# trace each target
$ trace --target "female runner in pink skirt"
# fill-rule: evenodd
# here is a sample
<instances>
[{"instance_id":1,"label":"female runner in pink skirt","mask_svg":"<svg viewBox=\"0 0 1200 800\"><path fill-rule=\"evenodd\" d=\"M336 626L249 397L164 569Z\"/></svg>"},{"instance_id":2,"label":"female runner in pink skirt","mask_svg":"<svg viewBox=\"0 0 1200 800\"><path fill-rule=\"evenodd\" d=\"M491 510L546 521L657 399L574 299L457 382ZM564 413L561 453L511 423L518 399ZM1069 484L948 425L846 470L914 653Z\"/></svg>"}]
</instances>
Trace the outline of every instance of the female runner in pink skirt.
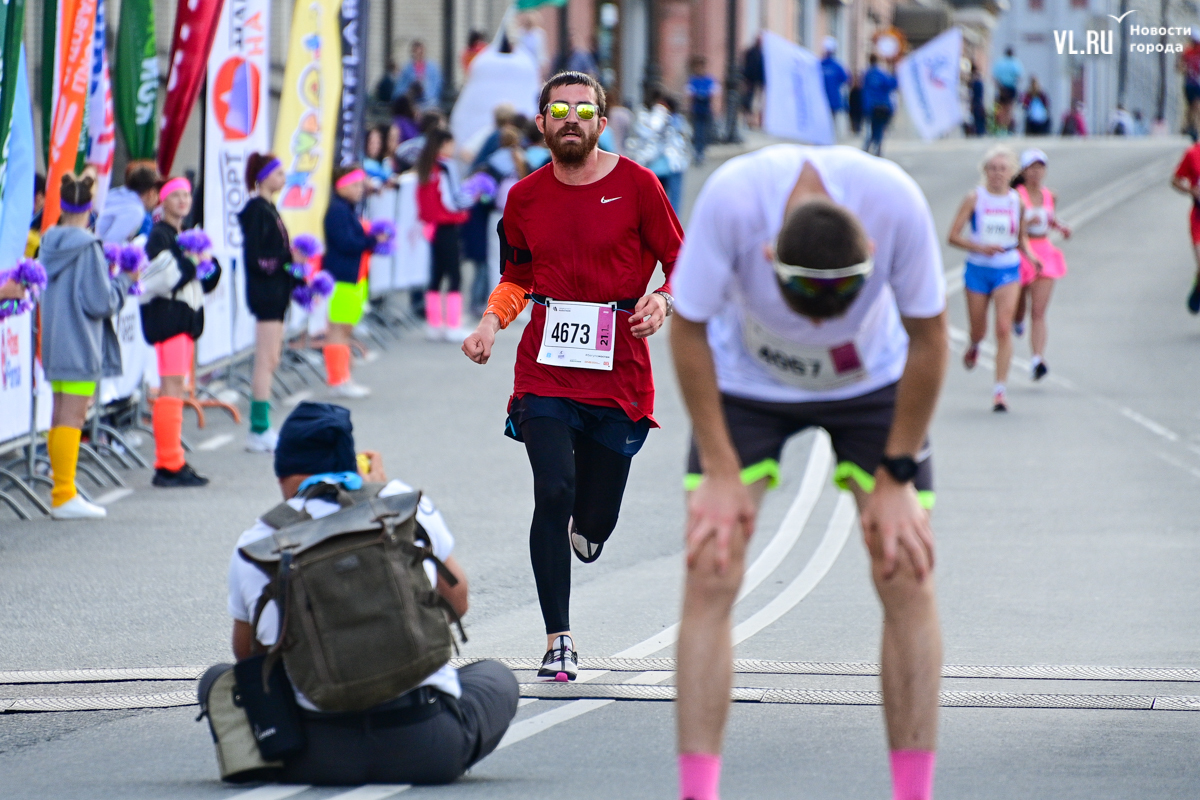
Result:
<instances>
[{"instance_id":1,"label":"female runner in pink skirt","mask_svg":"<svg viewBox=\"0 0 1200 800\"><path fill-rule=\"evenodd\" d=\"M1049 372L1043 356L1047 340L1046 313L1056 281L1067 273L1067 266L1062 252L1049 241L1050 229L1058 230L1066 240L1071 236L1071 229L1055 218L1055 199L1053 193L1043 186L1047 160L1046 154L1039 149L1028 149L1021 154L1021 170L1013 183L1023 202L1029 247L1043 264L1040 273L1022 253L1020 268L1021 293L1015 315L1013 330L1018 337L1023 333L1027 305L1031 305L1031 367L1033 380L1040 380Z\"/></svg>"}]
</instances>

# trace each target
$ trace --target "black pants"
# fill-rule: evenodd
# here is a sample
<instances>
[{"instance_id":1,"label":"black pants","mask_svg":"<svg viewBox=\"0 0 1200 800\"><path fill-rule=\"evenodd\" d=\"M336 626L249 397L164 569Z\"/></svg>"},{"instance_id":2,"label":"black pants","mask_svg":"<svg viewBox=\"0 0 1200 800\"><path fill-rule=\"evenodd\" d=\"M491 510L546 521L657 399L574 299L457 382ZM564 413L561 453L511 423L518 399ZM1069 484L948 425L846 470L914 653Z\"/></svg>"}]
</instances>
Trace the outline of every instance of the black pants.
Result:
<instances>
[{"instance_id":1,"label":"black pants","mask_svg":"<svg viewBox=\"0 0 1200 800\"><path fill-rule=\"evenodd\" d=\"M615 529L632 458L614 451L552 417L534 417L523 422L520 428L534 476L535 509L530 532L530 555L547 634L570 630L569 609L572 555L568 538L568 522L573 515L579 533L593 543L604 543Z\"/></svg>"},{"instance_id":2,"label":"black pants","mask_svg":"<svg viewBox=\"0 0 1200 800\"><path fill-rule=\"evenodd\" d=\"M459 234L459 226L446 224L437 226L432 245L431 277L429 287L429 291L440 291L444 278L448 283L448 292L459 292L461 288L461 260Z\"/></svg>"},{"instance_id":3,"label":"black pants","mask_svg":"<svg viewBox=\"0 0 1200 800\"><path fill-rule=\"evenodd\" d=\"M324 721L307 716L303 721L308 744L303 752L287 761L280 782L348 786L372 783L399 784L442 784L452 782L498 746L516 712L519 695L518 683L510 670L496 661L482 661L459 669L462 696L458 700L438 693L438 700L420 718L408 724L372 725L367 711L348 720Z\"/></svg>"}]
</instances>

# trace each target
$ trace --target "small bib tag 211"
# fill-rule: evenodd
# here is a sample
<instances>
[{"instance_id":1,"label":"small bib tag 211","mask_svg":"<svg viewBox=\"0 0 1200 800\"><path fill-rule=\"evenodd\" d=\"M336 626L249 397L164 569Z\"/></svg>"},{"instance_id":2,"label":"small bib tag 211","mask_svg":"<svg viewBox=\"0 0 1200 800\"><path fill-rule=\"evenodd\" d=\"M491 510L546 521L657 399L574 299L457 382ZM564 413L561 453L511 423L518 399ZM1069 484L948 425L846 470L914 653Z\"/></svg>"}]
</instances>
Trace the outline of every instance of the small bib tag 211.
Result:
<instances>
[{"instance_id":1,"label":"small bib tag 211","mask_svg":"<svg viewBox=\"0 0 1200 800\"><path fill-rule=\"evenodd\" d=\"M616 303L601 304L550 300L546 305L545 325L537 362L551 366L611 371L613 367Z\"/></svg>"}]
</instances>

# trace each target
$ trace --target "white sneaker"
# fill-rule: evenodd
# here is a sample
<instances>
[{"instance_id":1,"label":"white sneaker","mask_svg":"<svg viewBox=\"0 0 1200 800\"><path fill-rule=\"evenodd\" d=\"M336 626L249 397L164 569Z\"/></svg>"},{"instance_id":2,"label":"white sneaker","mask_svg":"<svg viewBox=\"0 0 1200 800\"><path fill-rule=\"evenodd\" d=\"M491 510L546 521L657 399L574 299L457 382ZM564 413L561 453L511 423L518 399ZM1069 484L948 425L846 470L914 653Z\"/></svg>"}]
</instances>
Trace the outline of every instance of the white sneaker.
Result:
<instances>
[{"instance_id":1,"label":"white sneaker","mask_svg":"<svg viewBox=\"0 0 1200 800\"><path fill-rule=\"evenodd\" d=\"M248 452L257 453L273 453L277 444L278 436L278 432L272 428L260 433L249 432L245 448Z\"/></svg>"},{"instance_id":2,"label":"white sneaker","mask_svg":"<svg viewBox=\"0 0 1200 800\"><path fill-rule=\"evenodd\" d=\"M364 364L374 363L373 362L379 359L379 353L375 350L365 350L362 357L355 356L355 363Z\"/></svg>"},{"instance_id":3,"label":"white sneaker","mask_svg":"<svg viewBox=\"0 0 1200 800\"><path fill-rule=\"evenodd\" d=\"M329 388L332 396L350 399L362 399L370 396L371 392L369 388L356 383L351 380Z\"/></svg>"},{"instance_id":4,"label":"white sneaker","mask_svg":"<svg viewBox=\"0 0 1200 800\"><path fill-rule=\"evenodd\" d=\"M101 519L106 517L107 513L105 508L92 503L77 495L60 506L52 507L51 512L51 518L58 520L87 519Z\"/></svg>"},{"instance_id":5,"label":"white sneaker","mask_svg":"<svg viewBox=\"0 0 1200 800\"><path fill-rule=\"evenodd\" d=\"M425 333L425 337L427 341L436 342L446 341L446 329L442 327L435 327L427 325Z\"/></svg>"},{"instance_id":6,"label":"white sneaker","mask_svg":"<svg viewBox=\"0 0 1200 800\"><path fill-rule=\"evenodd\" d=\"M446 329L445 334L445 340L449 342L454 342L456 343L464 341L473 331L459 327L459 328Z\"/></svg>"}]
</instances>

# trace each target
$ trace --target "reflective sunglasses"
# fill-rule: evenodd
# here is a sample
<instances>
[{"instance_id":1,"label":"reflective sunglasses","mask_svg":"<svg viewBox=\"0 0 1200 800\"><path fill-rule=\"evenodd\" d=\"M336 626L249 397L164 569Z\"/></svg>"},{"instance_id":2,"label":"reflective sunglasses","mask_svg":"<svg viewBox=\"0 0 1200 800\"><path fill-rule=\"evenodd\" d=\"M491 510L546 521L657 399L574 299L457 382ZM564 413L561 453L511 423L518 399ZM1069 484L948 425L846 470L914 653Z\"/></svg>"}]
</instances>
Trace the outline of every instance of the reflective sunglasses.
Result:
<instances>
[{"instance_id":1,"label":"reflective sunglasses","mask_svg":"<svg viewBox=\"0 0 1200 800\"><path fill-rule=\"evenodd\" d=\"M827 270L809 268L786 264L776 259L774 267L777 276L784 288L806 297L813 297L831 292L838 296L847 297L859 292L873 270L873 259L869 258L861 263L838 269Z\"/></svg>"},{"instance_id":2,"label":"reflective sunglasses","mask_svg":"<svg viewBox=\"0 0 1200 800\"><path fill-rule=\"evenodd\" d=\"M598 108L594 103L581 102L573 105L566 102L558 101L549 104L546 108L550 117L556 120L562 120L568 118L571 108L573 107L579 120L588 121L595 119L598 115Z\"/></svg>"}]
</instances>

